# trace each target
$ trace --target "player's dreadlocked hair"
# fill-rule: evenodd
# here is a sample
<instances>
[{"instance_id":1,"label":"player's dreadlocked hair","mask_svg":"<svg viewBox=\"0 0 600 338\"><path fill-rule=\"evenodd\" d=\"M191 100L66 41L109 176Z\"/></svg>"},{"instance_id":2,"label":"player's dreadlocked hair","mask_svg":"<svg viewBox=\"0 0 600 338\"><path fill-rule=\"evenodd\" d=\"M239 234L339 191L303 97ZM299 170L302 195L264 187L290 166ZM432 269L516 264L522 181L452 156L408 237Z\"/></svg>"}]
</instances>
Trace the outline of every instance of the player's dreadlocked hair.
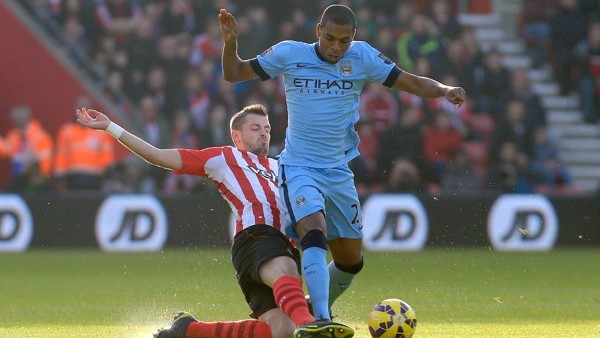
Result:
<instances>
[{"instance_id":1,"label":"player's dreadlocked hair","mask_svg":"<svg viewBox=\"0 0 600 338\"><path fill-rule=\"evenodd\" d=\"M244 122L246 116L251 114L268 117L268 115L266 107L260 104L253 104L245 107L240 111L233 115L230 120L230 130L240 130L241 126Z\"/></svg>"},{"instance_id":2,"label":"player's dreadlocked hair","mask_svg":"<svg viewBox=\"0 0 600 338\"><path fill-rule=\"evenodd\" d=\"M334 4L327 7L324 11L321 18L320 22L321 26L325 26L328 21L332 21L334 23L338 25L346 25L351 24L354 30L356 28L356 21L354 13L350 8L344 5Z\"/></svg>"}]
</instances>

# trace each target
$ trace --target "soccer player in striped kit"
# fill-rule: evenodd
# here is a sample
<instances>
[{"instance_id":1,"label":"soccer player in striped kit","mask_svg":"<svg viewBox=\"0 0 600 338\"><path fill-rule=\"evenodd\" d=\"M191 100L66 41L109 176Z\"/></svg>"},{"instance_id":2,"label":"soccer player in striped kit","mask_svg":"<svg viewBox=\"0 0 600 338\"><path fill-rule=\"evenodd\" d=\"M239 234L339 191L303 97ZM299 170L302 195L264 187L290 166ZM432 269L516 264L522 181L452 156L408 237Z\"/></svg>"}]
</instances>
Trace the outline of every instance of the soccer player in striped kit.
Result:
<instances>
[{"instance_id":1,"label":"soccer player in striped kit","mask_svg":"<svg viewBox=\"0 0 600 338\"><path fill-rule=\"evenodd\" d=\"M288 220L288 234L300 240L302 251L302 266L314 315L317 319L327 321L331 319L330 306L350 286L354 277L363 268L361 208L352 173L347 163L358 155L359 138L353 127L359 119L359 96L365 85L370 81L426 98L444 97L451 103L461 106L466 96L463 88L444 85L432 79L415 75L400 69L387 57L364 41L354 41L356 30L356 17L348 6L333 4L325 9L316 28L317 42L309 43L288 40L277 43L256 57L244 60L238 54L238 27L234 16L225 9L221 9L219 15L221 34L224 42L222 62L224 80L238 82L259 78L263 81L283 76L288 113L285 147L279 158L279 173L281 196L286 204ZM334 260L327 265L328 248ZM295 334L299 338L304 332L301 325Z\"/></svg>"},{"instance_id":2,"label":"soccer player in striped kit","mask_svg":"<svg viewBox=\"0 0 600 338\"><path fill-rule=\"evenodd\" d=\"M245 107L231 118L230 124L231 134L235 147L227 146L207 148L199 150L187 149L158 149L136 136L126 131L103 114L94 110L83 108L76 111L78 122L87 127L106 131L134 153L151 164L173 170L177 173L208 177L215 183L224 198L230 205L237 218L236 232L231 250L232 258L239 284L252 311L254 319L231 322L204 322L196 320L191 314L184 312L179 313L169 328L159 330L156 337L163 338L206 337L275 338L288 338L292 336L296 327L314 322L314 317L310 314L302 287L299 252L288 238L281 231L286 216L279 197L277 178L278 169L276 160L267 158L270 140L270 126L265 106L256 104ZM352 337L355 331L344 325L330 322L309 326L302 337Z\"/></svg>"}]
</instances>

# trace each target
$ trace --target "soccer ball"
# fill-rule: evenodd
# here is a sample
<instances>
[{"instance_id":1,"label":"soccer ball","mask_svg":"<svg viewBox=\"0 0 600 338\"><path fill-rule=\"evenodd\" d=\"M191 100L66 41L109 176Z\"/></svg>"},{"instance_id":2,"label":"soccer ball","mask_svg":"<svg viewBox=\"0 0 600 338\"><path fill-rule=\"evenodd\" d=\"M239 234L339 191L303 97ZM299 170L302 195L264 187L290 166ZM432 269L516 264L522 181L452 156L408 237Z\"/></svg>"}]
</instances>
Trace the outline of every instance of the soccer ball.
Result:
<instances>
[{"instance_id":1,"label":"soccer ball","mask_svg":"<svg viewBox=\"0 0 600 338\"><path fill-rule=\"evenodd\" d=\"M404 301L397 299L386 299L375 305L368 318L368 324L371 337L376 338L408 338L412 337L416 329L417 321L415 311Z\"/></svg>"}]
</instances>

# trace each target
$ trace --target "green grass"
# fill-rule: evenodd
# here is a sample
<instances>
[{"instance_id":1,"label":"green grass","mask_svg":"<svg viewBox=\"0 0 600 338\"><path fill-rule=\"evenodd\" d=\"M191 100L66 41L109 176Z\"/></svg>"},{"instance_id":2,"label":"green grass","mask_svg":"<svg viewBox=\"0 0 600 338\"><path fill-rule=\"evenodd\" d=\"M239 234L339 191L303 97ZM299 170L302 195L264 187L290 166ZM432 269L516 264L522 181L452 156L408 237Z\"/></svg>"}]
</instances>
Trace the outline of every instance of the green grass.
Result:
<instances>
[{"instance_id":1,"label":"green grass","mask_svg":"<svg viewBox=\"0 0 600 338\"><path fill-rule=\"evenodd\" d=\"M417 253L367 253L365 259L366 265L354 284L333 307L340 321L356 326L358 338L367 338L366 318L372 306L383 298L402 298L416 310L419 321L416 337L600 337L600 252L597 248L575 249L560 249L547 253L499 253L481 249L430 249ZM248 318L249 310L237 285L227 249L201 249L195 250L170 250L159 253L111 254L90 250L37 250L16 254L0 254L0 337L149 337L158 327L168 324L172 315L179 310L187 310L204 320L236 320Z\"/></svg>"}]
</instances>

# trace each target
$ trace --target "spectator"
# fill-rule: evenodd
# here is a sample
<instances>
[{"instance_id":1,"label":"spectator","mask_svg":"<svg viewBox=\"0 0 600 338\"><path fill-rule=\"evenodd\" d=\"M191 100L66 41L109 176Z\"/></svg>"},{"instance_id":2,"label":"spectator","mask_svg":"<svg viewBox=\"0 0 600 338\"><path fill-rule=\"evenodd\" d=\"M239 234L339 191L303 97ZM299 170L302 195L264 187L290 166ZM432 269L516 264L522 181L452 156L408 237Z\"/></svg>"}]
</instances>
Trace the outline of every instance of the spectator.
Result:
<instances>
[{"instance_id":1,"label":"spectator","mask_svg":"<svg viewBox=\"0 0 600 338\"><path fill-rule=\"evenodd\" d=\"M542 106L540 97L531 89L528 71L524 68L518 68L511 71L510 87L506 93L505 97L500 99L501 102L510 102L514 100L518 100L524 102L527 111L526 122L528 128L532 129L536 126L545 125L547 121L546 112L543 106Z\"/></svg>"},{"instance_id":2,"label":"spectator","mask_svg":"<svg viewBox=\"0 0 600 338\"><path fill-rule=\"evenodd\" d=\"M230 138L228 138L229 124L229 120L228 111L225 105L221 104L217 104L210 108L208 125L205 133L200 138L202 141L202 145L207 147L214 146L222 146L230 143Z\"/></svg>"},{"instance_id":3,"label":"spectator","mask_svg":"<svg viewBox=\"0 0 600 338\"><path fill-rule=\"evenodd\" d=\"M459 40L450 40L445 51L445 57L441 63L434 65L433 70L433 75L440 79L448 73L453 73L457 79L456 81L462 85L468 92L473 92L475 88L475 65L472 59L465 57L467 53L464 43Z\"/></svg>"},{"instance_id":4,"label":"spectator","mask_svg":"<svg viewBox=\"0 0 600 338\"><path fill-rule=\"evenodd\" d=\"M573 79L573 68L575 67L574 50L575 46L580 42L585 39L587 23L587 18L586 13L582 12L579 7L579 0L560 0L559 5L559 10L552 17L550 22L552 53L555 74L560 85L561 93L566 94L572 91L575 87Z\"/></svg>"},{"instance_id":5,"label":"spectator","mask_svg":"<svg viewBox=\"0 0 600 338\"><path fill-rule=\"evenodd\" d=\"M421 128L422 115L420 110L415 107L408 107L400 116L399 121L384 132L379 139L377 154L377 167L379 172L383 175L385 181L391 173L394 163L401 159L404 159L413 164L419 164L422 160L422 141L423 143Z\"/></svg>"},{"instance_id":6,"label":"spectator","mask_svg":"<svg viewBox=\"0 0 600 338\"><path fill-rule=\"evenodd\" d=\"M493 136L490 148L491 159L494 161L499 159L499 152L501 145L507 141L511 141L516 145L518 150L522 152L527 156L531 156L533 143L533 129L526 123L527 119L527 112L525 103L520 100L513 100L507 103L504 120L498 126Z\"/></svg>"},{"instance_id":7,"label":"spectator","mask_svg":"<svg viewBox=\"0 0 600 338\"><path fill-rule=\"evenodd\" d=\"M534 184L528 175L528 164L529 160L525 154L519 151L517 144L509 140L505 140L499 144L498 159L493 165L490 171L489 183L489 187L494 191L501 193L530 194L535 193Z\"/></svg>"},{"instance_id":8,"label":"spectator","mask_svg":"<svg viewBox=\"0 0 600 338\"><path fill-rule=\"evenodd\" d=\"M216 85L218 96L218 100L216 99L214 100L224 104L228 111L236 111L237 108L233 109L231 108L237 107L244 102L242 95L240 88L244 88L244 84L240 85L233 84L224 80L220 75L216 80ZM285 124L282 128L285 129Z\"/></svg>"},{"instance_id":9,"label":"spectator","mask_svg":"<svg viewBox=\"0 0 600 338\"><path fill-rule=\"evenodd\" d=\"M531 175L535 180L537 192L545 194L568 195L580 194L581 190L574 185L569 169L565 164L561 162L558 156L559 151L558 148L559 140L557 136L551 134L546 126L540 126L534 129L534 136L533 153L531 161Z\"/></svg>"},{"instance_id":10,"label":"spectator","mask_svg":"<svg viewBox=\"0 0 600 338\"><path fill-rule=\"evenodd\" d=\"M394 31L395 36L402 36L403 34L411 29L410 25L412 19L416 13L416 9L413 0L401 0L403 1L398 1L395 10L394 15L391 15L390 22L390 27L396 27L395 33Z\"/></svg>"},{"instance_id":11,"label":"spectator","mask_svg":"<svg viewBox=\"0 0 600 338\"><path fill-rule=\"evenodd\" d=\"M162 34L169 36L173 35L190 34L193 32L195 24L194 12L191 4L189 0L168 0L165 4L159 19L161 27Z\"/></svg>"},{"instance_id":12,"label":"spectator","mask_svg":"<svg viewBox=\"0 0 600 338\"><path fill-rule=\"evenodd\" d=\"M451 118L449 114L444 111L440 111L435 114L433 121L425 126L423 130L423 158L426 170L428 174L426 180L435 186L439 186L442 178L453 154L461 148L463 142L459 132L451 123Z\"/></svg>"},{"instance_id":13,"label":"spectator","mask_svg":"<svg viewBox=\"0 0 600 338\"><path fill-rule=\"evenodd\" d=\"M395 97L389 88L381 88L372 84L368 84L361 95L359 112L361 112L361 119L364 118L369 120L372 125L373 130L376 135L378 135L395 123L398 117L398 104Z\"/></svg>"},{"instance_id":14,"label":"spectator","mask_svg":"<svg viewBox=\"0 0 600 338\"><path fill-rule=\"evenodd\" d=\"M57 17L57 10L52 8L46 0L38 0L34 1L29 1L23 2L27 11L37 20L41 21L42 23L46 24Z\"/></svg>"},{"instance_id":15,"label":"spectator","mask_svg":"<svg viewBox=\"0 0 600 338\"><path fill-rule=\"evenodd\" d=\"M297 28L294 23L290 21L286 21L281 23L280 27L278 29L280 37L284 40L300 40L302 39L297 37L299 36L297 29ZM302 12L300 11L300 13L304 13Z\"/></svg>"},{"instance_id":16,"label":"spectator","mask_svg":"<svg viewBox=\"0 0 600 338\"><path fill-rule=\"evenodd\" d=\"M67 191L82 190L97 191L101 189L103 185L102 183L107 167L113 163L115 158L114 149L114 142L110 136L105 133L100 133L82 126L74 120L66 123L61 126L58 132L56 147L54 174L57 181L57 190L62 192Z\"/></svg>"},{"instance_id":17,"label":"spectator","mask_svg":"<svg viewBox=\"0 0 600 338\"><path fill-rule=\"evenodd\" d=\"M134 113L135 109L132 103L127 96L125 92L126 89L124 83L123 74L117 71L109 71L105 84L105 87L103 93L112 103L115 108L120 112L121 116L133 120L135 115Z\"/></svg>"},{"instance_id":18,"label":"spectator","mask_svg":"<svg viewBox=\"0 0 600 338\"><path fill-rule=\"evenodd\" d=\"M104 184L103 191L108 194L121 193L131 194L132 193L144 193L151 194L157 192L157 184L148 173L147 164L136 155L131 154L120 162L108 168L107 175Z\"/></svg>"},{"instance_id":19,"label":"spectator","mask_svg":"<svg viewBox=\"0 0 600 338\"><path fill-rule=\"evenodd\" d=\"M397 51L395 45L395 40L393 31L392 27L385 26L377 29L375 39L376 40L375 45L377 45L382 54L392 59L397 59Z\"/></svg>"},{"instance_id":20,"label":"spectator","mask_svg":"<svg viewBox=\"0 0 600 338\"><path fill-rule=\"evenodd\" d=\"M159 57L160 55L159 65L151 70L149 76L148 83L150 91L158 95L163 97L158 101L160 110L169 115L174 112L178 95L181 91L183 82L188 65L187 55L181 55L180 50L183 42L179 39L173 36L165 36L159 40ZM162 73L159 80L151 78L156 75L157 71Z\"/></svg>"},{"instance_id":21,"label":"spectator","mask_svg":"<svg viewBox=\"0 0 600 338\"><path fill-rule=\"evenodd\" d=\"M375 36L377 29L376 24L374 20L372 11L370 7L366 6L362 6L357 9L356 14L357 25L356 30L356 34L355 39L359 40L368 41L372 41Z\"/></svg>"},{"instance_id":22,"label":"spectator","mask_svg":"<svg viewBox=\"0 0 600 338\"><path fill-rule=\"evenodd\" d=\"M158 51L156 46L157 38L157 34L155 31L155 24L150 18L145 17L140 20L133 33L124 41L123 45L131 59L131 63L134 68L134 71L138 71L145 73L151 69L153 65L157 64L159 59Z\"/></svg>"},{"instance_id":23,"label":"spectator","mask_svg":"<svg viewBox=\"0 0 600 338\"><path fill-rule=\"evenodd\" d=\"M431 64L436 64L442 61L445 48L445 40L440 34L437 28L433 22L423 14L416 14L411 20L411 28L401 36L397 43L399 65L404 69L412 73L415 69L415 60L420 56L424 56L429 60Z\"/></svg>"},{"instance_id":24,"label":"spectator","mask_svg":"<svg viewBox=\"0 0 600 338\"><path fill-rule=\"evenodd\" d=\"M483 61L483 54L480 47L475 31L474 27L463 27L461 31L459 39L464 47L464 52L463 57L467 60L469 64L473 65L474 69L480 67Z\"/></svg>"},{"instance_id":25,"label":"spectator","mask_svg":"<svg viewBox=\"0 0 600 338\"><path fill-rule=\"evenodd\" d=\"M195 133L200 137L208 131L208 126L209 110L211 103L211 99L205 85L206 81L200 72L193 70L186 72L184 87L177 104L178 109L189 112L191 118L190 122Z\"/></svg>"},{"instance_id":26,"label":"spectator","mask_svg":"<svg viewBox=\"0 0 600 338\"><path fill-rule=\"evenodd\" d=\"M503 106L500 98L507 94L507 90L510 85L510 71L502 64L502 55L497 49L493 49L485 55L484 64L476 69L475 76L475 85L477 93L476 98L476 110L491 113L499 121Z\"/></svg>"},{"instance_id":27,"label":"spectator","mask_svg":"<svg viewBox=\"0 0 600 338\"><path fill-rule=\"evenodd\" d=\"M96 23L99 28L106 33L114 36L118 42L122 42L135 28L143 15L142 10L136 3L135 1L129 0L97 0L95 6L94 14Z\"/></svg>"},{"instance_id":28,"label":"spectator","mask_svg":"<svg viewBox=\"0 0 600 338\"><path fill-rule=\"evenodd\" d=\"M579 67L579 85L581 96L581 104L584 120L590 123L597 123L600 119L600 21L593 21L589 26L587 39L577 45L575 52L577 62L576 63Z\"/></svg>"},{"instance_id":29,"label":"spectator","mask_svg":"<svg viewBox=\"0 0 600 338\"><path fill-rule=\"evenodd\" d=\"M7 190L9 192L14 193L25 194L46 193L52 191L52 185L49 177L41 173L40 170L39 163L36 157L26 157L22 163L22 171L20 175L11 181Z\"/></svg>"},{"instance_id":30,"label":"spectator","mask_svg":"<svg viewBox=\"0 0 600 338\"><path fill-rule=\"evenodd\" d=\"M389 193L422 193L426 191L421 180L420 172L416 164L408 159L399 159L394 162L389 175L386 181L385 191Z\"/></svg>"},{"instance_id":31,"label":"spectator","mask_svg":"<svg viewBox=\"0 0 600 338\"><path fill-rule=\"evenodd\" d=\"M100 40L98 44L96 44L93 52L92 57L94 69L93 74L94 78L102 85L106 79L106 75L110 70L110 55L113 55L116 50L116 46L115 41L113 37L109 35L104 35L98 40Z\"/></svg>"},{"instance_id":32,"label":"spectator","mask_svg":"<svg viewBox=\"0 0 600 338\"><path fill-rule=\"evenodd\" d=\"M417 107L421 112L424 116L425 120L428 122L433 112L430 104L432 101L428 99L414 95L404 91L398 91L398 98L402 106L406 106ZM432 72L432 67L430 62L428 58L424 56L418 56L415 61L415 67L414 74L425 77L433 77Z\"/></svg>"},{"instance_id":33,"label":"spectator","mask_svg":"<svg viewBox=\"0 0 600 338\"><path fill-rule=\"evenodd\" d=\"M88 38L95 35L90 33L90 31L93 27L94 4L90 2L84 2L77 0L53 0L51 1L50 9L55 15L57 22L62 25L69 19L74 18L81 22L83 25L88 37Z\"/></svg>"},{"instance_id":34,"label":"spectator","mask_svg":"<svg viewBox=\"0 0 600 338\"><path fill-rule=\"evenodd\" d=\"M525 39L528 51L533 60L533 67L538 68L544 65L547 61L547 54L551 47L550 42L550 18L556 12L558 5L558 0L523 0L522 8L519 19L519 27L521 34Z\"/></svg>"},{"instance_id":35,"label":"spectator","mask_svg":"<svg viewBox=\"0 0 600 338\"><path fill-rule=\"evenodd\" d=\"M131 70L132 72L132 67L129 56L125 49L118 47L109 57L109 66L112 71L117 71L123 75L124 85L124 89L132 85L131 81L132 77ZM127 89L125 92L128 93Z\"/></svg>"},{"instance_id":36,"label":"spectator","mask_svg":"<svg viewBox=\"0 0 600 338\"><path fill-rule=\"evenodd\" d=\"M221 77L219 75L219 70L217 68L218 65L212 60L204 60L199 64L197 68L201 75L204 80L206 89L211 96L211 100L218 100L227 93L221 93L218 87L219 86L218 81Z\"/></svg>"},{"instance_id":37,"label":"spectator","mask_svg":"<svg viewBox=\"0 0 600 338\"><path fill-rule=\"evenodd\" d=\"M166 70L159 66L155 66L149 71L146 82L146 87L144 91L146 93L146 97L150 97L152 98L157 109L161 114L165 114L161 117L167 118L166 110L168 107L168 101L169 99L167 91L167 77Z\"/></svg>"},{"instance_id":38,"label":"spectator","mask_svg":"<svg viewBox=\"0 0 600 338\"><path fill-rule=\"evenodd\" d=\"M377 144L379 135L376 133L373 124L367 119L362 118L357 123L355 127L360 139L359 149L360 155L348 163L349 167L354 173L354 180L358 195L360 200L363 200L373 193L378 192L382 189L382 178L377 169Z\"/></svg>"},{"instance_id":39,"label":"spectator","mask_svg":"<svg viewBox=\"0 0 600 338\"><path fill-rule=\"evenodd\" d=\"M471 127L474 117L473 118L474 113L472 109L472 104L470 99L466 98L464 103L459 108L446 101L437 98L429 100L429 106L433 112L443 111L450 116L450 120L452 127L458 131L462 138L467 139L477 139L482 138ZM447 73L441 78L443 82L453 86L458 86L459 83L455 74L451 73Z\"/></svg>"},{"instance_id":40,"label":"spectator","mask_svg":"<svg viewBox=\"0 0 600 338\"><path fill-rule=\"evenodd\" d=\"M163 148L168 145L169 136L169 128L168 123L165 118L161 116L154 100L151 96L145 96L139 103L141 120L139 124L142 138L152 145ZM164 171L154 166L147 166L145 169L148 171L146 173L151 180L153 189L163 185ZM134 172L138 170L135 160L132 160L131 169ZM148 189L150 186L146 183L143 184L144 189Z\"/></svg>"},{"instance_id":41,"label":"spectator","mask_svg":"<svg viewBox=\"0 0 600 338\"><path fill-rule=\"evenodd\" d=\"M457 19L455 15L452 15L448 1L449 0L433 0L430 5L430 10L429 15L434 24L435 24L443 36L449 39L456 39L460 32L460 26Z\"/></svg>"},{"instance_id":42,"label":"spectator","mask_svg":"<svg viewBox=\"0 0 600 338\"><path fill-rule=\"evenodd\" d=\"M141 119L138 124L142 132L141 134L147 142L155 146L160 146L165 147L168 142L168 124L165 119L161 115L154 99L150 96L144 96L139 103L139 115Z\"/></svg>"},{"instance_id":43,"label":"spectator","mask_svg":"<svg viewBox=\"0 0 600 338\"><path fill-rule=\"evenodd\" d=\"M271 23L271 18L263 6L253 6L247 9L248 28L245 33L240 32L240 43L245 44L241 41L245 41L249 44L243 49L244 53L248 53L248 55L256 55L262 52L262 48L271 42L269 38L272 34L271 33L272 28Z\"/></svg>"},{"instance_id":44,"label":"spectator","mask_svg":"<svg viewBox=\"0 0 600 338\"><path fill-rule=\"evenodd\" d=\"M459 149L453 153L446 169L441 179L441 193L445 195L460 196L471 195L483 191L482 189L481 178L477 176L476 172L469 159L467 152L463 149Z\"/></svg>"},{"instance_id":45,"label":"spectator","mask_svg":"<svg viewBox=\"0 0 600 338\"><path fill-rule=\"evenodd\" d=\"M292 12L292 19L294 32L293 33L292 40L303 41L311 41L314 37L314 28L317 23L313 17L307 17L306 12L305 6L303 6L303 2L298 1L295 8ZM275 41L271 41L272 44ZM286 20L282 20L285 22Z\"/></svg>"},{"instance_id":46,"label":"spectator","mask_svg":"<svg viewBox=\"0 0 600 338\"><path fill-rule=\"evenodd\" d=\"M85 29L77 17L69 17L64 20L62 30L63 28L64 47L69 58L78 62L85 61L91 50L91 44L89 40L85 35Z\"/></svg>"},{"instance_id":47,"label":"spectator","mask_svg":"<svg viewBox=\"0 0 600 338\"><path fill-rule=\"evenodd\" d=\"M190 116L184 111L177 111L175 114L173 127L170 140L170 148L175 149L197 149L201 148L198 139L191 130ZM164 192L169 195L172 195L179 192L190 192L194 189L198 179L192 175L178 175L169 170L165 175ZM107 133L101 133L104 135L111 136ZM92 131L94 129L85 128Z\"/></svg>"},{"instance_id":48,"label":"spectator","mask_svg":"<svg viewBox=\"0 0 600 338\"><path fill-rule=\"evenodd\" d=\"M220 37L219 24L217 20L211 17L206 23L205 30L204 30L193 38L190 55L189 63L192 65L196 65L206 58L214 60L220 57L221 47L222 43Z\"/></svg>"},{"instance_id":49,"label":"spectator","mask_svg":"<svg viewBox=\"0 0 600 338\"><path fill-rule=\"evenodd\" d=\"M5 138L0 140L0 157L10 159L11 171L11 180L17 180L20 176L32 174L29 169L36 169L43 177L50 177L52 170L53 141L51 137L43 128L40 122L32 116L31 110L28 106L20 105L12 108L10 113L14 128L10 130Z\"/></svg>"}]
</instances>

